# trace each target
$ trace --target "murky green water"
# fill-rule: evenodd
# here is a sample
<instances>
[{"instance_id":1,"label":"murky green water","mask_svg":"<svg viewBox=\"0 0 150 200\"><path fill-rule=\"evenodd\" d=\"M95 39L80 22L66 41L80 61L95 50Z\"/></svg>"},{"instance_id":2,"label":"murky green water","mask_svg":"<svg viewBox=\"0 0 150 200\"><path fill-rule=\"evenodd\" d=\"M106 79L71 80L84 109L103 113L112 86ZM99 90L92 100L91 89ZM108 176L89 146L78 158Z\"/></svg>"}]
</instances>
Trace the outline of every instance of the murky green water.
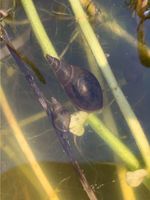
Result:
<instances>
[{"instance_id":1,"label":"murky green water","mask_svg":"<svg viewBox=\"0 0 150 200\"><path fill-rule=\"evenodd\" d=\"M88 198L81 185L67 157L60 144L53 128L46 115L41 108L32 90L5 47L1 45L0 55L1 75L1 85L6 95L11 108L24 135L33 152L43 168L46 175L56 190L61 200L72 200L76 199L83 200ZM144 63L150 63L150 58L142 57L138 48L137 29L139 21L139 17L133 17L132 12L128 7L124 1L103 1L97 0L96 2L101 11L102 15L100 22L92 22L95 31L105 53L112 70L121 88L142 126L148 141L150 140L150 111L149 107L150 97L149 83L150 85L150 68ZM117 162L113 151L93 130L88 124L85 127L85 134L80 137L74 137L70 136L70 141L75 157L80 163L90 184L94 189L99 200L150 200L150 192L143 184L134 189L135 195L135 199L125 199L122 194L114 163L121 163L117 156ZM45 199L44 193L28 165L22 165L28 162L18 144L3 113L1 111L1 168L2 188L1 192L2 200ZM83 38L80 34L69 47L66 52L63 58L69 63L86 68L93 72L102 85L104 98L104 105L102 110L97 112L97 116L99 117L109 130L118 135L117 137L130 149L139 160L143 168L144 162L134 139L122 115L107 83L97 66L91 52L86 51L90 48L84 42ZM27 19L20 2L18 1L13 21L11 18L6 21L6 28L17 50L27 57L41 72L46 82L45 84L36 79L38 85L48 100L53 96L59 100L71 112L76 111L76 109L71 103L43 56L41 50ZM34 2L43 24L59 55L63 52L74 32L78 27L68 2L66 1L51 1L45 0ZM149 35L150 25L150 20L145 20L143 32L146 45L150 48L150 39ZM0 5L2 8L11 7L12 4L7 3L2 0ZM115 21L121 28L117 30L113 23ZM23 174L22 170L29 175L29 178ZM125 37L122 30L127 31ZM93 164L89 166L89 161ZM92 67L89 65L92 61Z\"/></svg>"},{"instance_id":2,"label":"murky green water","mask_svg":"<svg viewBox=\"0 0 150 200\"><path fill-rule=\"evenodd\" d=\"M24 200L29 199L46 199L46 196L43 196L43 192L40 185L36 181L36 179L33 174L31 168L27 165L23 165L13 169L7 172L2 175L2 199L6 200L13 199L20 200L20 199ZM78 178L71 165L67 164L59 163L52 163L46 162L48 163L40 163L40 164L46 173L47 177L50 181L55 189L59 197L64 200L88 199L80 183ZM123 200L122 193L121 195L120 187L119 183L117 179L117 171L115 166L111 164L105 163L99 163L92 165L81 165L87 177L89 182L94 189L96 193L98 199L113 200ZM149 193L144 186L141 186L137 189L135 189L136 199L138 200L142 199L147 200L150 198L150 194ZM29 174L29 179L25 176L24 176L23 172ZM36 188L35 186L33 183L36 183Z\"/></svg>"}]
</instances>

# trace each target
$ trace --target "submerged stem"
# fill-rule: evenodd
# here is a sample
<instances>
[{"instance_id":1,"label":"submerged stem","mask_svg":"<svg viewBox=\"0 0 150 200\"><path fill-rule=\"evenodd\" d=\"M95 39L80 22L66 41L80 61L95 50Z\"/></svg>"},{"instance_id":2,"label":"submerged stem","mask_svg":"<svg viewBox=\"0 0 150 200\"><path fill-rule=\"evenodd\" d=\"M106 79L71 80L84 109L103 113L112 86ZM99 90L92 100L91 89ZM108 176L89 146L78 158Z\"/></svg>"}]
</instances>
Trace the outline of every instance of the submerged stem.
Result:
<instances>
[{"instance_id":1,"label":"submerged stem","mask_svg":"<svg viewBox=\"0 0 150 200\"><path fill-rule=\"evenodd\" d=\"M133 136L142 155L146 165L147 169L150 174L150 146L147 139L143 129L132 109L125 96L119 86L113 74L109 64L106 57L94 32L92 28L87 19L87 17L81 5L79 0L69 0L71 6L75 15L76 19L79 24L81 29L96 60L112 92L124 117Z\"/></svg>"},{"instance_id":2,"label":"submerged stem","mask_svg":"<svg viewBox=\"0 0 150 200\"><path fill-rule=\"evenodd\" d=\"M110 148L112 148L115 153L116 154L120 157L122 161L128 165L131 169L138 169L140 166L139 161L137 159L131 152L116 136L111 133L109 129L107 129L103 123L95 116L97 115L91 114L88 118L88 122L98 135L108 144L109 144Z\"/></svg>"},{"instance_id":3,"label":"submerged stem","mask_svg":"<svg viewBox=\"0 0 150 200\"><path fill-rule=\"evenodd\" d=\"M38 15L34 5L32 1L33 0L21 0L22 4L27 15L30 22L35 35L42 49L44 55L48 54L52 54L51 55L58 58L58 56L54 47L49 39L47 34Z\"/></svg>"}]
</instances>

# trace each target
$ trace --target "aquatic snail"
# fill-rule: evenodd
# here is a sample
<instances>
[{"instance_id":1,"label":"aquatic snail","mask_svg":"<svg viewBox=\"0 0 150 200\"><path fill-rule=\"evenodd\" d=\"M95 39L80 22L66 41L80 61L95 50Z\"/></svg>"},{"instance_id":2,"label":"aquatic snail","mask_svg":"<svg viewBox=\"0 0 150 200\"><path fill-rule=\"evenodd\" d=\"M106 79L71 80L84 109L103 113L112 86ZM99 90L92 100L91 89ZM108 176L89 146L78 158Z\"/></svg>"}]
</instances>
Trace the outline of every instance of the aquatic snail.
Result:
<instances>
[{"instance_id":1,"label":"aquatic snail","mask_svg":"<svg viewBox=\"0 0 150 200\"><path fill-rule=\"evenodd\" d=\"M69 128L70 120L70 115L66 109L53 97L51 99L50 105L52 120L53 126L54 126L56 130L58 130L62 132L68 132Z\"/></svg>"},{"instance_id":2,"label":"aquatic snail","mask_svg":"<svg viewBox=\"0 0 150 200\"><path fill-rule=\"evenodd\" d=\"M90 112L95 111L102 108L103 104L103 96L101 87L99 83L93 74L87 70L80 68L80 67L68 64L63 61L53 57L49 55L45 55L47 60L51 66L57 78L63 87L68 96L73 103L78 109Z\"/></svg>"}]
</instances>

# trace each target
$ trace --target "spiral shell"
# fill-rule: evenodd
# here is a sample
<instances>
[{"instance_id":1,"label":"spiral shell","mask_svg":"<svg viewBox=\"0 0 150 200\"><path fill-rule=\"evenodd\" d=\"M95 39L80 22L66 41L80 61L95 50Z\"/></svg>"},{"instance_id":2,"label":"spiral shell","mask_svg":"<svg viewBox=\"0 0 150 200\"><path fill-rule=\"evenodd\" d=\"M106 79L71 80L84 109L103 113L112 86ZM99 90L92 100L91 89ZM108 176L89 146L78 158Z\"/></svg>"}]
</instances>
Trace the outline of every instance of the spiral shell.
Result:
<instances>
[{"instance_id":1,"label":"spiral shell","mask_svg":"<svg viewBox=\"0 0 150 200\"><path fill-rule=\"evenodd\" d=\"M70 120L70 116L67 110L53 97L51 99L51 103L50 108L51 106L51 111L52 121L53 125L56 129L57 130L63 133L64 132L68 132L69 128Z\"/></svg>"},{"instance_id":2,"label":"spiral shell","mask_svg":"<svg viewBox=\"0 0 150 200\"><path fill-rule=\"evenodd\" d=\"M63 87L71 101L73 102L73 104L81 110L88 111L94 111L102 108L103 104L103 96L101 87L99 83L93 74L87 70L81 68L77 66L70 65L61 60L61 61L51 56L47 55L46 58L50 65L51 65L54 72L57 78Z\"/></svg>"}]
</instances>

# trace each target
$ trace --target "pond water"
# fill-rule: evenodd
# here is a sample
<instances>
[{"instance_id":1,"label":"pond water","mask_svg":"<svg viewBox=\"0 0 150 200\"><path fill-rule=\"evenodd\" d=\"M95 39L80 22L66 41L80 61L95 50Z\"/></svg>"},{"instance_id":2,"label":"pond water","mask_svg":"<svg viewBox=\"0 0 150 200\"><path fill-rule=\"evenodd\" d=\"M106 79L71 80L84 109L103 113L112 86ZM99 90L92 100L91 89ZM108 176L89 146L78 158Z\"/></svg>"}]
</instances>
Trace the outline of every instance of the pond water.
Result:
<instances>
[{"instance_id":1,"label":"pond water","mask_svg":"<svg viewBox=\"0 0 150 200\"><path fill-rule=\"evenodd\" d=\"M32 172L31 168L27 165L22 165L18 167L13 169L12 169L2 175L2 199L21 199L25 200L28 199L36 199L38 200L43 199L47 199L41 187L41 185L36 182L36 178ZM39 164L41 165L45 171L48 178L57 192L60 199L70 200L81 199L88 199L80 183L78 178L71 165L64 163L57 163L43 162ZM116 200L123 200L124 198L121 192L119 183L116 179L117 173L117 168L113 165L109 163L96 163L92 166L83 164L81 165L84 170L89 181L95 192L98 199L102 199L109 200L109 199ZM150 196L146 188L142 185L137 189L135 189L136 194L135 197L136 200L144 199L148 200ZM29 176L24 176L24 170ZM128 193L128 197L131 195ZM11 179L11 184L9 183Z\"/></svg>"},{"instance_id":2,"label":"pond water","mask_svg":"<svg viewBox=\"0 0 150 200\"><path fill-rule=\"evenodd\" d=\"M138 32L137 30L140 19L129 7L125 1L115 1L94 0L97 6L100 10L100 20L91 20L92 25L98 39L104 51L116 79L120 87L138 119L143 129L148 141L150 140L150 111L149 107L150 97L150 92L149 88L150 80L150 36L149 32L150 28L150 21L148 18L140 27ZM60 143L54 129L46 115L42 109L33 91L4 45L3 43L0 50L1 85L6 96L11 109L23 133L37 160L43 168L48 178L53 174L52 179L52 184L58 193L59 197L66 200L81 199L89 199L83 190L78 178L75 174L69 160ZM42 1L34 1L36 7L46 31L59 55L64 53L63 58L67 63L80 66L93 72L100 82L103 92L104 104L102 110L96 112L96 114L109 130L115 133L116 137L127 146L138 159L142 167L145 167L143 159L129 128L105 79L98 67L86 42L80 33L63 53L64 50L75 33L79 32L79 28L76 21L68 1L52 1L44 0ZM120 166L122 162L112 150L108 143L98 136L90 126L86 124L84 133L81 137L73 136L69 136L71 146L75 157L81 165L85 172L86 177L94 188L98 199L127 200L122 194L116 166ZM50 67L44 58L39 44L34 34L20 2L17 1L16 8L12 16L5 20L5 27L15 48L30 61L30 65L39 69L44 78L44 83L35 75L37 84L48 100L53 96L57 99L72 113L77 110L71 102L63 89L54 75ZM28 161L18 144L8 122L4 114L1 110L1 161L2 187L2 199L46 199L40 188L40 184L35 187L34 181L29 181L26 176L21 173L24 167L27 174L32 174ZM141 200L146 200L150 199L150 188L148 189L143 184L132 191L136 195L130 199ZM12 1L2 1L0 3L1 9L12 7ZM141 48L140 43L144 39L143 45ZM144 55L149 55L149 59ZM19 192L15 189L19 187ZM40 190L38 194L36 190ZM141 53L147 51L148 53Z\"/></svg>"}]
</instances>

